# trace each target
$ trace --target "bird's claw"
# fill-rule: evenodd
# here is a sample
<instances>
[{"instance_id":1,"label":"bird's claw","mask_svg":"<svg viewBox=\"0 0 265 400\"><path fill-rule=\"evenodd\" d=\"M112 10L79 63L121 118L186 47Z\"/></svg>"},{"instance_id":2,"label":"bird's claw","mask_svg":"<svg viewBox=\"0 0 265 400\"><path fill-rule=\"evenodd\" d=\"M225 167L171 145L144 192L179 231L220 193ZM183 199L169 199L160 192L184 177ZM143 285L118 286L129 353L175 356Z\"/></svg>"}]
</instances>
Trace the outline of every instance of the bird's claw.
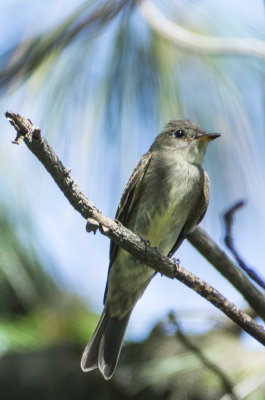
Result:
<instances>
[{"instance_id":1,"label":"bird's claw","mask_svg":"<svg viewBox=\"0 0 265 400\"><path fill-rule=\"evenodd\" d=\"M148 246L149 248L151 244L150 245L150 241L145 239L141 237L140 240L141 238L141 242L143 242L145 246L145 252Z\"/></svg>"}]
</instances>

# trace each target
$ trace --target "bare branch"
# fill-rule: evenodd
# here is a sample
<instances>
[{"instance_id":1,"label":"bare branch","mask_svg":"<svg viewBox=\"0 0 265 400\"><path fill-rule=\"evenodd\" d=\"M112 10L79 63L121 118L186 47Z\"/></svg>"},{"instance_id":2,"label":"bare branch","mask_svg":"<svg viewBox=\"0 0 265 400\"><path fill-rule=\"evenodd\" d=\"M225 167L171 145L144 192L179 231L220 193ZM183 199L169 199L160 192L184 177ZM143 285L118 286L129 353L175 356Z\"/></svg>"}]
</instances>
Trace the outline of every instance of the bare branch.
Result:
<instances>
[{"instance_id":1,"label":"bare branch","mask_svg":"<svg viewBox=\"0 0 265 400\"><path fill-rule=\"evenodd\" d=\"M163 37L180 47L184 49L194 51L205 54L226 54L250 56L265 58L265 42L262 40L251 38L247 38L225 37L227 38L210 37L194 33L172 22L165 17L154 4L155 3L147 0L139 3L139 9L143 17L147 20L151 27Z\"/></svg>"},{"instance_id":2,"label":"bare branch","mask_svg":"<svg viewBox=\"0 0 265 400\"><path fill-rule=\"evenodd\" d=\"M237 211L245 205L245 201L239 201L233 206L224 214L224 218L226 231L225 242L227 246L230 250L231 251L242 270L246 272L249 277L261 287L265 290L265 283L262 279L256 272L255 270L247 266L243 259L240 256L238 252L235 248L234 243L232 236L232 228L234 215L236 211Z\"/></svg>"},{"instance_id":3,"label":"bare branch","mask_svg":"<svg viewBox=\"0 0 265 400\"><path fill-rule=\"evenodd\" d=\"M195 291L223 312L243 329L265 346L265 329L223 296L214 288L193 274L187 271L179 265L176 261L165 256L158 252L155 248L147 246L139 237L117 222L103 216L100 212L84 194L70 176L70 170L64 167L62 163L47 142L41 135L40 129L34 127L31 121L21 116L8 110L5 115L18 132L17 138L24 137L24 141L28 147L44 166L51 175L70 203L85 219L89 219L89 223L88 230L95 230L98 223L100 232L111 239L121 247L156 271L170 278L176 278Z\"/></svg>"},{"instance_id":4,"label":"bare branch","mask_svg":"<svg viewBox=\"0 0 265 400\"><path fill-rule=\"evenodd\" d=\"M235 393L233 388L233 384L228 375L216 364L210 360L200 347L195 344L183 331L176 317L173 313L169 313L169 318L170 322L176 327L176 336L188 350L192 351L198 358L202 363L205 366L210 370L218 377L227 393L231 394L231 399L238 400L238 398Z\"/></svg>"}]
</instances>

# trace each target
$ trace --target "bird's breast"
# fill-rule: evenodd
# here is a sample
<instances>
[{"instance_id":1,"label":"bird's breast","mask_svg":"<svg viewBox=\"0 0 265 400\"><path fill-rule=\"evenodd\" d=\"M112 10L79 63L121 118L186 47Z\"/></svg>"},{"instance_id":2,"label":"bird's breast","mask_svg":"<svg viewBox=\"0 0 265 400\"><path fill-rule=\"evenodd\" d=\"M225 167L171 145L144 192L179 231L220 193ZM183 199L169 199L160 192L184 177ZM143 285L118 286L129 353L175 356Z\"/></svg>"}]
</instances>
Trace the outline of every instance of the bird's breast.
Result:
<instances>
[{"instance_id":1,"label":"bird's breast","mask_svg":"<svg viewBox=\"0 0 265 400\"><path fill-rule=\"evenodd\" d=\"M196 202L201 192L203 183L202 176L202 169L197 166L185 162L181 163L172 162L165 166L165 170L156 166L148 171L143 184L143 189L138 207L135 208L136 212L132 219L134 219L132 229L139 235L150 241L151 245L156 247L163 253L167 255L172 248L188 218L189 214L196 205Z\"/></svg>"}]
</instances>

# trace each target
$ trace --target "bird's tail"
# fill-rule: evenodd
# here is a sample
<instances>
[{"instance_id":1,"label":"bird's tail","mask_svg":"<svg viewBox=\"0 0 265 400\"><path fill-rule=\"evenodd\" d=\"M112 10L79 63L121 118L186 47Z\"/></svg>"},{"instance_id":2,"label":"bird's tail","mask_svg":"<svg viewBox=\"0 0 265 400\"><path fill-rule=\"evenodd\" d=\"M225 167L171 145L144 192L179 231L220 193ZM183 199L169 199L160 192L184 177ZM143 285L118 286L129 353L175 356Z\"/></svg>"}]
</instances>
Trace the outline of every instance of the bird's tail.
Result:
<instances>
[{"instance_id":1,"label":"bird's tail","mask_svg":"<svg viewBox=\"0 0 265 400\"><path fill-rule=\"evenodd\" d=\"M98 367L105 379L110 379L114 373L119 357L123 339L131 313L130 312L121 320L115 317L110 317L106 303L96 329L85 349L81 361L81 367L84 372L92 370Z\"/></svg>"}]
</instances>

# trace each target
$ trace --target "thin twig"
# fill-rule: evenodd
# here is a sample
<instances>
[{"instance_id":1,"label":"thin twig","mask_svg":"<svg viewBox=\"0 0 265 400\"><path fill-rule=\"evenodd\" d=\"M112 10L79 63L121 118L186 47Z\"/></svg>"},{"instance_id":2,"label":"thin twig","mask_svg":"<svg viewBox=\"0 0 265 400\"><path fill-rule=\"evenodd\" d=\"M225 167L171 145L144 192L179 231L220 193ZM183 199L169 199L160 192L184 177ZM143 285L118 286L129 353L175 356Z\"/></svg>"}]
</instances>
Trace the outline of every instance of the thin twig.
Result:
<instances>
[{"instance_id":1,"label":"thin twig","mask_svg":"<svg viewBox=\"0 0 265 400\"><path fill-rule=\"evenodd\" d=\"M211 361L203 352L200 347L196 346L196 344L186 335L184 333L176 317L172 312L169 315L170 322L174 324L176 328L176 335L179 340L184 344L186 348L193 352L199 359L208 369L215 373L222 383L225 391L231 395L231 399L238 400L238 398L234 392L233 385L228 375L216 364Z\"/></svg>"},{"instance_id":2,"label":"thin twig","mask_svg":"<svg viewBox=\"0 0 265 400\"><path fill-rule=\"evenodd\" d=\"M227 211L224 215L224 219L225 225L226 235L224 240L227 246L234 256L239 265L242 269L242 270L246 272L249 277L261 287L265 290L265 283L255 270L247 266L243 259L240 256L238 252L235 248L234 243L232 236L232 228L234 216L235 213L245 205L245 201L239 201Z\"/></svg>"},{"instance_id":3,"label":"thin twig","mask_svg":"<svg viewBox=\"0 0 265 400\"><path fill-rule=\"evenodd\" d=\"M40 161L51 175L70 203L85 219L89 218L88 231L91 231L91 221L96 220L92 225L94 232L98 223L100 232L111 239L121 247L156 271L170 278L176 278L195 291L210 302L224 313L231 319L252 336L261 343L265 345L265 329L236 306L230 302L215 289L207 283L183 268L175 261L159 253L155 248L147 246L139 237L119 223L103 216L100 212L84 194L70 176L70 170L64 167L64 166L47 142L41 135L40 129L34 127L31 121L8 110L5 115L17 131L17 142L22 136L27 146Z\"/></svg>"},{"instance_id":4,"label":"thin twig","mask_svg":"<svg viewBox=\"0 0 265 400\"><path fill-rule=\"evenodd\" d=\"M265 320L265 296L258 289L245 275L240 269L210 237L201 227L196 227L187 237L188 241L232 284L244 297L249 304L262 319Z\"/></svg>"}]
</instances>

